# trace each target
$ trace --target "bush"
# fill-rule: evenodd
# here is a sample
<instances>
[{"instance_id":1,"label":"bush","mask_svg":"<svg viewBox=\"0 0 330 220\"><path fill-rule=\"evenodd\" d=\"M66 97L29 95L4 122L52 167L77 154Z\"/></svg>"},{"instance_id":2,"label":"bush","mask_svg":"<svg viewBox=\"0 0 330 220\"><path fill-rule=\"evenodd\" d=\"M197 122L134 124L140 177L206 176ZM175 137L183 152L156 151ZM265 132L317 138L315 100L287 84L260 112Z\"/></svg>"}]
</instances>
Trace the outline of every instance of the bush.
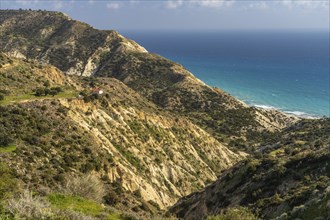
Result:
<instances>
[{"instance_id":1,"label":"bush","mask_svg":"<svg viewBox=\"0 0 330 220\"><path fill-rule=\"evenodd\" d=\"M259 220L259 218L254 215L248 208L244 207L234 207L236 208L231 208L225 211L225 212L226 213L215 216L209 216L208 215L207 220L234 220L238 219L247 220Z\"/></svg>"},{"instance_id":2,"label":"bush","mask_svg":"<svg viewBox=\"0 0 330 220\"><path fill-rule=\"evenodd\" d=\"M39 88L35 89L35 96L41 97L39 96L45 96L49 95L54 96L61 92L63 92L62 88L60 87L53 87L49 89L48 87L44 88Z\"/></svg>"},{"instance_id":3,"label":"bush","mask_svg":"<svg viewBox=\"0 0 330 220\"><path fill-rule=\"evenodd\" d=\"M120 200L120 199L117 193L113 191L109 191L104 197L105 203L109 205L113 205L117 204Z\"/></svg>"},{"instance_id":4,"label":"bush","mask_svg":"<svg viewBox=\"0 0 330 220\"><path fill-rule=\"evenodd\" d=\"M11 143L12 145L13 139L10 134L6 133L7 132L3 129L0 129L0 147L6 147L10 145Z\"/></svg>"},{"instance_id":5,"label":"bush","mask_svg":"<svg viewBox=\"0 0 330 220\"><path fill-rule=\"evenodd\" d=\"M45 81L43 85L46 87L49 87L50 85L50 81L48 80L46 81Z\"/></svg>"},{"instance_id":6,"label":"bush","mask_svg":"<svg viewBox=\"0 0 330 220\"><path fill-rule=\"evenodd\" d=\"M39 96L37 97L45 95L45 89L41 88L37 88L35 91L35 96Z\"/></svg>"},{"instance_id":7,"label":"bush","mask_svg":"<svg viewBox=\"0 0 330 220\"><path fill-rule=\"evenodd\" d=\"M69 194L79 196L93 200L98 202L102 201L105 194L104 184L96 177L92 175L84 175L86 176L78 177L68 177L65 186L64 191Z\"/></svg>"},{"instance_id":8,"label":"bush","mask_svg":"<svg viewBox=\"0 0 330 220\"><path fill-rule=\"evenodd\" d=\"M3 100L4 100L4 95L2 94L0 94L0 101Z\"/></svg>"},{"instance_id":9,"label":"bush","mask_svg":"<svg viewBox=\"0 0 330 220\"><path fill-rule=\"evenodd\" d=\"M17 181L14 177L12 170L4 163L0 163L0 203L4 200L10 197L14 193L18 190Z\"/></svg>"},{"instance_id":10,"label":"bush","mask_svg":"<svg viewBox=\"0 0 330 220\"><path fill-rule=\"evenodd\" d=\"M42 198L37 196L33 197L31 192L27 191L23 191L25 192L22 194L17 198L13 198L8 201L7 210L18 219L48 219L52 217L54 215L51 209L50 203Z\"/></svg>"}]
</instances>

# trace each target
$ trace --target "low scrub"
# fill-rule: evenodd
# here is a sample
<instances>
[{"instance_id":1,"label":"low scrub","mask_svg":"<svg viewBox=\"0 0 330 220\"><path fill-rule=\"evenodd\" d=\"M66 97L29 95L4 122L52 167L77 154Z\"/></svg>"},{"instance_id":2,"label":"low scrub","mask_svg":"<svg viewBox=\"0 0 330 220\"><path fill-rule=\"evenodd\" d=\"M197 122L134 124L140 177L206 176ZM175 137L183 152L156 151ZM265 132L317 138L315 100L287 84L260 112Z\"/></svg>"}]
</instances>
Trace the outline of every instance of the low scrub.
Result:
<instances>
[{"instance_id":1,"label":"low scrub","mask_svg":"<svg viewBox=\"0 0 330 220\"><path fill-rule=\"evenodd\" d=\"M14 177L14 173L8 165L7 167L7 164L0 162L0 205L1 207L1 203L6 199L10 198L14 193L18 191L18 184L16 178Z\"/></svg>"},{"instance_id":2,"label":"low scrub","mask_svg":"<svg viewBox=\"0 0 330 220\"><path fill-rule=\"evenodd\" d=\"M7 209L15 218L22 219L47 219L54 218L54 214L52 211L50 203L42 198L37 196L33 196L31 192L27 191L25 191L17 198L13 198L8 200Z\"/></svg>"},{"instance_id":3,"label":"low scrub","mask_svg":"<svg viewBox=\"0 0 330 220\"><path fill-rule=\"evenodd\" d=\"M234 207L236 208L231 208L227 210L222 214L214 216L211 216L207 217L207 220L233 220L237 219L248 220L261 220L253 214L248 208L242 207Z\"/></svg>"},{"instance_id":4,"label":"low scrub","mask_svg":"<svg viewBox=\"0 0 330 220\"><path fill-rule=\"evenodd\" d=\"M88 175L81 176L75 177L71 177L67 178L67 180L65 186L63 190L65 193L85 198L99 202L103 201L102 200L105 195L105 190L104 185L100 179L90 174Z\"/></svg>"}]
</instances>

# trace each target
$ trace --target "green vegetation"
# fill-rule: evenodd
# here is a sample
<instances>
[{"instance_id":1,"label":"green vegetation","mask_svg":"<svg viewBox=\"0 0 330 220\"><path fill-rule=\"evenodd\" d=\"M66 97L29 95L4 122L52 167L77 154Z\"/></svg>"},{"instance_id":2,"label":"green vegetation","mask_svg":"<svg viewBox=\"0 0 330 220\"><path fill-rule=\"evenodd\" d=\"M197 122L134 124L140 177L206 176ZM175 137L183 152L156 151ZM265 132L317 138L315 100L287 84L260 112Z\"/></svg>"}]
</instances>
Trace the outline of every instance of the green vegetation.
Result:
<instances>
[{"instance_id":1,"label":"green vegetation","mask_svg":"<svg viewBox=\"0 0 330 220\"><path fill-rule=\"evenodd\" d=\"M0 153L5 153L14 152L16 150L16 146L8 146L6 147L0 147Z\"/></svg>"},{"instance_id":2,"label":"green vegetation","mask_svg":"<svg viewBox=\"0 0 330 220\"><path fill-rule=\"evenodd\" d=\"M304 219L327 218L329 214L330 152L330 119L303 120L281 131L280 129L294 122L282 115L250 108L218 89L205 86L180 65L154 54L142 52L134 42L124 38L114 31L99 31L84 23L69 19L62 13L39 11L1 11L1 23L5 22L0 33L0 47L6 52L16 51L26 56L24 60L11 58L1 52L0 57L0 218L43 219L136 219L134 215L126 214L122 210L137 212L147 218L161 212L159 205L162 201L144 201L145 190L151 187L167 202L172 202L180 195L202 188L205 183L209 185L202 191L186 198L170 209L180 217L216 214L207 218L211 220L224 219L259 219L252 213L258 213L262 218L273 219L278 217L292 219L299 218ZM222 144L238 152L242 150L250 153L247 159L224 171L223 169L239 161L242 157L227 150ZM97 67L92 77L81 77L90 67L90 58ZM92 94L87 88L104 88L105 95ZM39 63L34 59L40 59L57 67ZM216 175L221 175L216 183L210 184ZM60 71L66 71L80 76L65 75ZM137 189L131 193L122 188ZM75 98L80 93L83 101ZM78 88L87 89L79 93ZM133 47L125 47L129 42Z\"/></svg>"},{"instance_id":3,"label":"green vegetation","mask_svg":"<svg viewBox=\"0 0 330 220\"><path fill-rule=\"evenodd\" d=\"M254 215L248 208L242 207L236 207L228 209L227 209L224 214L222 214L214 216L209 216L205 219L208 220L239 220L237 219L246 220L259 220L259 218Z\"/></svg>"},{"instance_id":4,"label":"green vegetation","mask_svg":"<svg viewBox=\"0 0 330 220\"><path fill-rule=\"evenodd\" d=\"M268 219L272 219L282 215L288 219L307 219L324 218L330 214L327 210L326 205L329 200L330 176L329 168L330 154L330 138L328 134L330 129L330 119L326 118L317 120L303 120L282 132L279 136L273 137L265 146L259 149L259 153L255 159L250 158L240 163L227 171L221 176L217 182L206 188L204 192L195 194L192 198L181 201L178 206L171 208L172 212L177 213L179 217L192 216L196 213L201 212L200 205L200 199L204 193L203 204L208 207L209 212L214 213L220 210L225 210L229 206L241 206L250 207L253 211L257 210L261 218ZM222 215L213 218L218 219L224 219ZM193 211L189 211L191 207L195 207Z\"/></svg>"},{"instance_id":5,"label":"green vegetation","mask_svg":"<svg viewBox=\"0 0 330 220\"><path fill-rule=\"evenodd\" d=\"M82 213L89 216L104 216L106 220L133 220L138 219L133 216L128 214L120 213L119 211L106 209L106 207L101 205L100 203L96 203L95 201L88 200L84 198L76 196L67 195L61 194L52 194L48 196L48 198L49 202L53 205L52 206L58 209L63 210L71 210L77 212Z\"/></svg>"},{"instance_id":6,"label":"green vegetation","mask_svg":"<svg viewBox=\"0 0 330 220\"><path fill-rule=\"evenodd\" d=\"M302 206L296 209L296 211L294 214L295 218L306 219L325 219L329 217L330 215L329 205L330 197L330 193L329 193L315 201L312 201L312 204L311 204L307 206Z\"/></svg>"},{"instance_id":7,"label":"green vegetation","mask_svg":"<svg viewBox=\"0 0 330 220\"><path fill-rule=\"evenodd\" d=\"M97 215L101 213L104 209L100 204L90 200L85 199L81 197L68 195L58 194L52 194L48 196L49 202L54 206L59 209L70 209L74 211L81 212L88 215Z\"/></svg>"},{"instance_id":8,"label":"green vegetation","mask_svg":"<svg viewBox=\"0 0 330 220\"><path fill-rule=\"evenodd\" d=\"M146 169L145 168L143 164L141 160L132 153L126 149L121 145L116 143L113 143L113 144L116 148L128 161L130 163L134 166L133 167L137 168L138 171L142 172Z\"/></svg>"},{"instance_id":9,"label":"green vegetation","mask_svg":"<svg viewBox=\"0 0 330 220\"><path fill-rule=\"evenodd\" d=\"M0 208L2 204L3 205L4 200L10 198L18 189L17 180L15 177L15 175L14 170L13 170L6 164L2 162L0 162Z\"/></svg>"},{"instance_id":10,"label":"green vegetation","mask_svg":"<svg viewBox=\"0 0 330 220\"><path fill-rule=\"evenodd\" d=\"M5 96L4 100L2 100L0 101L0 105L6 105L10 104L23 102L27 101L42 100L46 99L67 98L73 98L77 97L77 93L78 94L75 90L71 89L67 90L65 90L62 92L55 94L51 96L44 96L46 95L40 96L36 95L32 93L31 94L15 95L11 95Z\"/></svg>"},{"instance_id":11,"label":"green vegetation","mask_svg":"<svg viewBox=\"0 0 330 220\"><path fill-rule=\"evenodd\" d=\"M0 219L47 219L51 220L82 219L96 219L123 220L136 219L134 216L123 213L90 200L80 197L56 193L52 193L44 197L35 194L26 190L23 193L19 194L14 198L8 199L2 208L0 214Z\"/></svg>"},{"instance_id":12,"label":"green vegetation","mask_svg":"<svg viewBox=\"0 0 330 220\"><path fill-rule=\"evenodd\" d=\"M63 89L60 87L54 87L50 88L46 87L44 88L39 88L35 89L35 96L44 96L51 95L53 97L61 92L63 92ZM46 85L48 85L47 83Z\"/></svg>"}]
</instances>

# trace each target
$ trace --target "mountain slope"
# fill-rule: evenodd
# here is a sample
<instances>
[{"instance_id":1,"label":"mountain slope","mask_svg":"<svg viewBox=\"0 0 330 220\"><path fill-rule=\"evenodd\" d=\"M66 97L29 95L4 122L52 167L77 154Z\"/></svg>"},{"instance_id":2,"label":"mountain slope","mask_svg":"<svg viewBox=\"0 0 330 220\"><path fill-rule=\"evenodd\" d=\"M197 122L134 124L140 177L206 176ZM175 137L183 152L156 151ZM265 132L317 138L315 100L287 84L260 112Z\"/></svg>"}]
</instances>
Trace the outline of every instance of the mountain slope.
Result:
<instances>
[{"instance_id":1,"label":"mountain slope","mask_svg":"<svg viewBox=\"0 0 330 220\"><path fill-rule=\"evenodd\" d=\"M117 78L136 91L158 105L174 113L187 116L193 121L221 141L228 143L235 148L242 145L249 146L260 142L263 138L291 124L296 120L276 111L266 112L255 108L251 108L227 94L219 89L212 88L197 79L189 72L180 65L154 54L150 54L143 48L134 42L125 38L114 31L103 31L97 30L84 23L73 20L61 13L40 11L23 11L1 10L0 46L4 52L12 56L30 59L36 59L54 65L67 74L73 74L87 76L104 76Z\"/></svg>"},{"instance_id":2,"label":"mountain slope","mask_svg":"<svg viewBox=\"0 0 330 220\"><path fill-rule=\"evenodd\" d=\"M257 159L249 159L224 172L216 182L206 187L203 191L192 194L182 199L174 206L170 210L178 216L187 219L201 219L208 215L213 215L221 213L228 208L239 206L247 206L262 217L264 219L327 219L330 215L329 209L330 193L330 140L329 136L330 130L330 119L322 119L318 120L304 120L292 127L283 131L279 139L273 144L266 146L260 150L263 154Z\"/></svg>"},{"instance_id":3,"label":"mountain slope","mask_svg":"<svg viewBox=\"0 0 330 220\"><path fill-rule=\"evenodd\" d=\"M130 197L129 208L140 210L141 201L149 203L153 206L163 209L173 204L181 197L203 187L207 184L215 180L220 171L229 168L242 159L246 155L233 153L201 128L184 117L172 115L141 96L121 82L112 78L92 78L65 75L55 67L8 57L0 53L0 60L2 64L0 71L0 83L4 100L0 101L0 127L1 143L0 151L1 161L6 163L17 171L17 178L21 179L25 185L35 189L42 187L52 188L61 187L63 178L69 175L78 175L92 173L99 178L103 179L105 184L118 185L123 192ZM36 96L36 90L42 88L51 90L50 87L61 87L61 92L54 95L48 95ZM104 95L94 95L89 90L96 87L104 91ZM122 207L125 196L117 206ZM6 152L10 148L15 152Z\"/></svg>"}]
</instances>

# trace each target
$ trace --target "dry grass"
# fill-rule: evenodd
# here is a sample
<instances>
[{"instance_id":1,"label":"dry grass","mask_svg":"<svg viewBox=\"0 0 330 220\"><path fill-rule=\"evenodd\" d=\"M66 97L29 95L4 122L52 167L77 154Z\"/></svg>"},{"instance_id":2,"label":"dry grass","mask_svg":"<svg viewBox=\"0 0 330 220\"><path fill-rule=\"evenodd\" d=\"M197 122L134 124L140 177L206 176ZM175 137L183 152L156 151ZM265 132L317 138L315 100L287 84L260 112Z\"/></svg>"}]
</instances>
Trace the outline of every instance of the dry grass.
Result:
<instances>
[{"instance_id":1,"label":"dry grass","mask_svg":"<svg viewBox=\"0 0 330 220\"><path fill-rule=\"evenodd\" d=\"M105 190L104 185L100 179L90 174L88 175L76 177L68 177L65 186L63 190L65 193L78 196L100 202L102 201L105 194Z\"/></svg>"},{"instance_id":2,"label":"dry grass","mask_svg":"<svg viewBox=\"0 0 330 220\"><path fill-rule=\"evenodd\" d=\"M54 214L48 201L45 200L40 197L36 196L33 196L32 193L26 190L21 194L20 194L18 198L13 198L8 200L7 209L7 210L15 216L15 218L24 219L47 219L51 218L55 215Z\"/></svg>"}]
</instances>

